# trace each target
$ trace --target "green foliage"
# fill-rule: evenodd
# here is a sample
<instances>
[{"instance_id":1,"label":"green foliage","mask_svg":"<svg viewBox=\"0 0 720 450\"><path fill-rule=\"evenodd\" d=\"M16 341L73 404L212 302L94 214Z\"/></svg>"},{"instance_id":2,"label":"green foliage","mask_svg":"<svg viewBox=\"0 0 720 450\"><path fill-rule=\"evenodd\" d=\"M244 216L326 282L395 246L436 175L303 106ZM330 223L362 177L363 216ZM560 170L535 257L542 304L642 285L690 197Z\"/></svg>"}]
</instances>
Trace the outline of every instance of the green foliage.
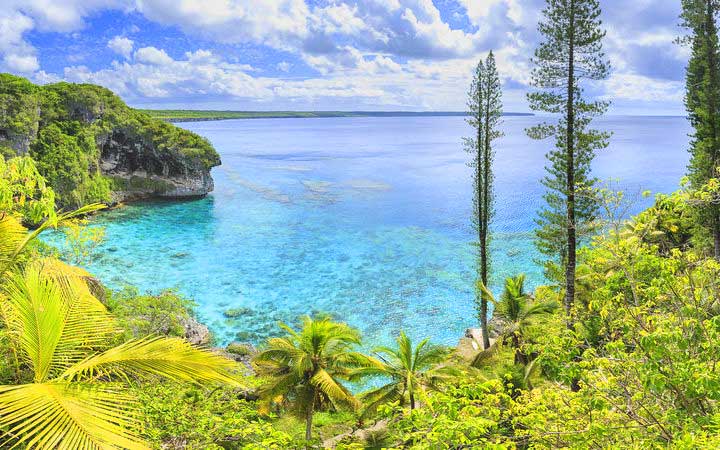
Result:
<instances>
[{"instance_id":1,"label":"green foliage","mask_svg":"<svg viewBox=\"0 0 720 450\"><path fill-rule=\"evenodd\" d=\"M0 116L0 146L5 144L6 148L17 146L23 153L27 151L26 136L34 135L37 131L40 112L40 88L24 78L0 72L0 111L4 112Z\"/></svg>"},{"instance_id":2,"label":"green foliage","mask_svg":"<svg viewBox=\"0 0 720 450\"><path fill-rule=\"evenodd\" d=\"M362 366L352 371L350 379L361 379L369 377L377 377L383 384L362 394L361 398L365 405L365 414L373 412L381 405L397 401L403 406L409 403L410 409L415 409L417 400L427 402L427 394L429 390L437 389L440 383L449 379L456 375L456 371L450 366L443 364L450 353L447 348L431 345L428 339L422 340L416 347L405 333L401 332L397 339L397 348L379 347L373 352L377 355L373 357L367 357L361 362Z\"/></svg>"},{"instance_id":3,"label":"green foliage","mask_svg":"<svg viewBox=\"0 0 720 450\"><path fill-rule=\"evenodd\" d=\"M18 214L24 222L34 225L47 218L55 217L55 193L47 184L45 178L40 175L33 160L28 157L15 157L6 161L4 157L0 155L0 213Z\"/></svg>"},{"instance_id":4,"label":"green foliage","mask_svg":"<svg viewBox=\"0 0 720 450\"><path fill-rule=\"evenodd\" d=\"M98 246L103 242L105 235L105 231L104 227L88 226L88 219L75 219L66 221L61 228L68 250L63 256L65 260L77 265L83 265L87 264Z\"/></svg>"},{"instance_id":5,"label":"green foliage","mask_svg":"<svg viewBox=\"0 0 720 450\"><path fill-rule=\"evenodd\" d=\"M515 363L525 365L530 361L522 346L528 334L529 328L547 315L552 313L559 307L555 301L547 300L535 301L524 291L525 275L519 275L515 277L506 279L504 289L499 301L495 300L494 296L483 286L486 295L495 305L494 316L501 325L501 329L497 330L501 339L509 339L515 351ZM480 353L476 359L475 365L481 362L485 354ZM497 345L502 344L498 340Z\"/></svg>"},{"instance_id":6,"label":"green foliage","mask_svg":"<svg viewBox=\"0 0 720 450\"><path fill-rule=\"evenodd\" d=\"M274 449L280 450L293 447L293 439L289 434L273 425L272 418L259 414L257 407L252 400L247 400L247 391L241 389L223 388L210 389L194 386L184 386L179 389L177 385L153 383L138 386L135 391L142 407L140 412L144 418L143 436L157 448L197 450L227 449L255 449L259 450Z\"/></svg>"},{"instance_id":7,"label":"green foliage","mask_svg":"<svg viewBox=\"0 0 720 450\"><path fill-rule=\"evenodd\" d=\"M427 407L414 410L404 415L401 407L390 405L382 408L383 415L389 419L389 430L394 439L396 448L431 449L481 448L492 449L511 449L516 447L511 439L513 434L511 408L514 402L507 393L501 380L478 382L468 380L462 383L446 385L443 390L429 394Z\"/></svg>"},{"instance_id":8,"label":"green foliage","mask_svg":"<svg viewBox=\"0 0 720 450\"><path fill-rule=\"evenodd\" d=\"M254 349L251 345L247 344L239 343L230 343L226 348L227 352L237 356L244 357L249 356L255 353Z\"/></svg>"},{"instance_id":9,"label":"green foliage","mask_svg":"<svg viewBox=\"0 0 720 450\"><path fill-rule=\"evenodd\" d=\"M64 207L75 207L94 202L110 202L111 190L123 188L103 175L100 166L102 153L110 145L130 145L142 150L137 162L147 173L155 173L160 160L174 171L190 171L207 170L220 163L219 156L208 141L202 137L130 108L108 89L88 84L59 83L37 87L25 79L0 73L0 148L3 154L31 153L39 170L56 192L58 204ZM160 193L168 189L167 185L155 183L153 187ZM123 152L117 148L112 151Z\"/></svg>"},{"instance_id":10,"label":"green foliage","mask_svg":"<svg viewBox=\"0 0 720 450\"><path fill-rule=\"evenodd\" d=\"M185 321L191 317L195 303L172 290L166 290L157 295L140 295L136 289L128 287L123 290L109 293L106 303L109 309L118 320L123 331L123 339L139 338L158 335L167 336L185 337Z\"/></svg>"},{"instance_id":11,"label":"green foliage","mask_svg":"<svg viewBox=\"0 0 720 450\"><path fill-rule=\"evenodd\" d=\"M354 396L342 381L350 376L352 371L364 357L351 349L360 344L360 336L357 330L343 323L334 322L327 317L314 318L304 317L302 321L302 329L297 331L284 324L280 325L287 333L286 337L273 338L269 340L266 347L255 356L254 361L259 375L263 376L265 381L258 391L267 404L277 404L288 403L293 405L297 414L306 419L306 440L311 441L313 417L315 410L348 408L353 409L357 407L357 401Z\"/></svg>"},{"instance_id":12,"label":"green foliage","mask_svg":"<svg viewBox=\"0 0 720 450\"><path fill-rule=\"evenodd\" d=\"M4 446L36 448L143 448L144 444L138 435L137 401L126 386L126 381L160 377L179 382L201 382L238 384L232 372L236 367L234 362L192 346L178 338L159 337L129 341L113 347L112 341L118 330L118 323L94 294L89 273L51 258L19 258L30 242L48 227L72 218L75 213L65 213L45 222L30 233L12 215L0 216L0 353L7 357L0 366L3 379L0 385L0 436ZM93 211L97 207L86 207L77 214Z\"/></svg>"}]
</instances>

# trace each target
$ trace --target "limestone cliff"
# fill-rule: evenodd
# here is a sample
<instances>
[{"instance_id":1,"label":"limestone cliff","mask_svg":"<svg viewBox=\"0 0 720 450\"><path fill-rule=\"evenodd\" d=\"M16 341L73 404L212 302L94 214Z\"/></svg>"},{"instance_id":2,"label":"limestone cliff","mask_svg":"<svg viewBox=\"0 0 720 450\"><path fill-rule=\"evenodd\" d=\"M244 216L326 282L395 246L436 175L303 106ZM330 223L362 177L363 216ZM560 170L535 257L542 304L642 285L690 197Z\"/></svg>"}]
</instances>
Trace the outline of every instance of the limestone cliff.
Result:
<instances>
[{"instance_id":1,"label":"limestone cliff","mask_svg":"<svg viewBox=\"0 0 720 450\"><path fill-rule=\"evenodd\" d=\"M105 88L88 84L59 83L42 86L35 85L23 78L0 73L0 154L7 157L19 154L28 154L36 160L39 170L48 180L58 195L59 206L75 206L96 201L115 202L155 198L190 198L204 196L214 188L209 169L220 164L219 156L207 140L195 134L128 107L121 99Z\"/></svg>"}]
</instances>

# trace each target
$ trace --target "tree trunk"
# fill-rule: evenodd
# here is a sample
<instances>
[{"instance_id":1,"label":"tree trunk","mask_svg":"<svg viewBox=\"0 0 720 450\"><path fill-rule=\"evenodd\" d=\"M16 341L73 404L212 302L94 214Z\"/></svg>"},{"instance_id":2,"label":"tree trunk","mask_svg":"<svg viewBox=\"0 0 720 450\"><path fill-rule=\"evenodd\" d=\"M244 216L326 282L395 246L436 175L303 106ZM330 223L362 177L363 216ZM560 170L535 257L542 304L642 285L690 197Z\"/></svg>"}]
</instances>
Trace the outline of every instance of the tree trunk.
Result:
<instances>
[{"instance_id":1,"label":"tree trunk","mask_svg":"<svg viewBox=\"0 0 720 450\"><path fill-rule=\"evenodd\" d=\"M577 240L576 236L575 197L575 164L574 160L575 142L575 136L574 121L575 117L574 104L574 85L575 81L574 72L574 57L575 45L574 41L575 23L575 0L570 0L569 46L567 92L567 99L566 162L567 215L567 257L565 275L565 288L566 288L564 305L567 316L567 324L570 329L573 323L572 314L572 307L574 302L575 294L576 250Z\"/></svg>"},{"instance_id":2,"label":"tree trunk","mask_svg":"<svg viewBox=\"0 0 720 450\"><path fill-rule=\"evenodd\" d=\"M515 347L514 360L514 364L526 365L526 360L525 356L521 350L521 343L519 335L518 336L519 331L514 333L512 338L513 344L514 349Z\"/></svg>"},{"instance_id":3,"label":"tree trunk","mask_svg":"<svg viewBox=\"0 0 720 450\"><path fill-rule=\"evenodd\" d=\"M714 255L716 260L720 261L720 217L717 217L715 220L713 232L714 238Z\"/></svg>"},{"instance_id":4,"label":"tree trunk","mask_svg":"<svg viewBox=\"0 0 720 450\"><path fill-rule=\"evenodd\" d=\"M483 233L481 245L482 273L482 280L484 285L488 286L488 274L489 270L488 251L488 241L490 210L490 163L489 159L490 155L490 100L489 83L485 93L484 123L484 129L483 158L484 162L483 171ZM482 331L483 347L486 351L490 346L490 342L488 326L488 301L487 296L483 291L481 301Z\"/></svg>"},{"instance_id":5,"label":"tree trunk","mask_svg":"<svg viewBox=\"0 0 720 450\"><path fill-rule=\"evenodd\" d=\"M415 397L413 393L411 391L409 395L410 401L410 409L413 410L415 409L416 405L415 401Z\"/></svg>"},{"instance_id":6,"label":"tree trunk","mask_svg":"<svg viewBox=\"0 0 720 450\"><path fill-rule=\"evenodd\" d=\"M314 411L315 395L313 395L313 398L306 412L306 423L305 440L310 441L312 437L312 428Z\"/></svg>"}]
</instances>

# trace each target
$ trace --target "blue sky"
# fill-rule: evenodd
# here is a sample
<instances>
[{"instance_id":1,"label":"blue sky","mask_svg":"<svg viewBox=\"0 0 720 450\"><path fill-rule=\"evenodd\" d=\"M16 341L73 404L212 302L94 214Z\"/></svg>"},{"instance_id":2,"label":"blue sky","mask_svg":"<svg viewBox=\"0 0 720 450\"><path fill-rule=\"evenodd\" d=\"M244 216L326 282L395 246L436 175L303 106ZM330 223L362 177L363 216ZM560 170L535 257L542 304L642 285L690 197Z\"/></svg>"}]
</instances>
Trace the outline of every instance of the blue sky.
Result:
<instances>
[{"instance_id":1,"label":"blue sky","mask_svg":"<svg viewBox=\"0 0 720 450\"><path fill-rule=\"evenodd\" d=\"M202 108L248 110L462 110L473 66L492 49L496 52L505 86L506 110L528 111L525 95L529 84L530 58L539 38L536 27L544 0L4 0L0 16L0 71L15 73L44 84L61 80L98 83L115 91L131 105L155 108ZM614 114L683 114L683 76L689 50L672 43L678 32L679 0L601 0L607 34L605 49L614 67L610 79L586 87L591 95L612 100Z\"/></svg>"}]
</instances>

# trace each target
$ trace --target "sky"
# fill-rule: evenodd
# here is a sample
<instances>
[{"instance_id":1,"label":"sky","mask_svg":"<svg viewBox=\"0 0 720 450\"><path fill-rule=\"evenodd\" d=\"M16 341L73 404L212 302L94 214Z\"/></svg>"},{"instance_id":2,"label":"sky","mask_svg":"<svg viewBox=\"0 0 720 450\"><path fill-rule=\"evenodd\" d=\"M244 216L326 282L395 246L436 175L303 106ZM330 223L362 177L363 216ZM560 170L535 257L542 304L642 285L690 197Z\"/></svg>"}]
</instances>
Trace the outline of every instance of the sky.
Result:
<instances>
[{"instance_id":1,"label":"sky","mask_svg":"<svg viewBox=\"0 0 720 450\"><path fill-rule=\"evenodd\" d=\"M505 111L529 112L525 95L529 87L532 54L541 38L536 28L545 0L3 0L0 15L0 71L25 76L40 84L61 81L97 83L109 88L135 107L246 110L376 110L463 111L474 65L491 50L495 51L504 85ZM613 68L609 79L586 86L588 96L611 100L613 114L683 115L683 78L689 50L673 42L681 30L678 26L679 0L601 0L603 25L608 33L603 46Z\"/></svg>"}]
</instances>

